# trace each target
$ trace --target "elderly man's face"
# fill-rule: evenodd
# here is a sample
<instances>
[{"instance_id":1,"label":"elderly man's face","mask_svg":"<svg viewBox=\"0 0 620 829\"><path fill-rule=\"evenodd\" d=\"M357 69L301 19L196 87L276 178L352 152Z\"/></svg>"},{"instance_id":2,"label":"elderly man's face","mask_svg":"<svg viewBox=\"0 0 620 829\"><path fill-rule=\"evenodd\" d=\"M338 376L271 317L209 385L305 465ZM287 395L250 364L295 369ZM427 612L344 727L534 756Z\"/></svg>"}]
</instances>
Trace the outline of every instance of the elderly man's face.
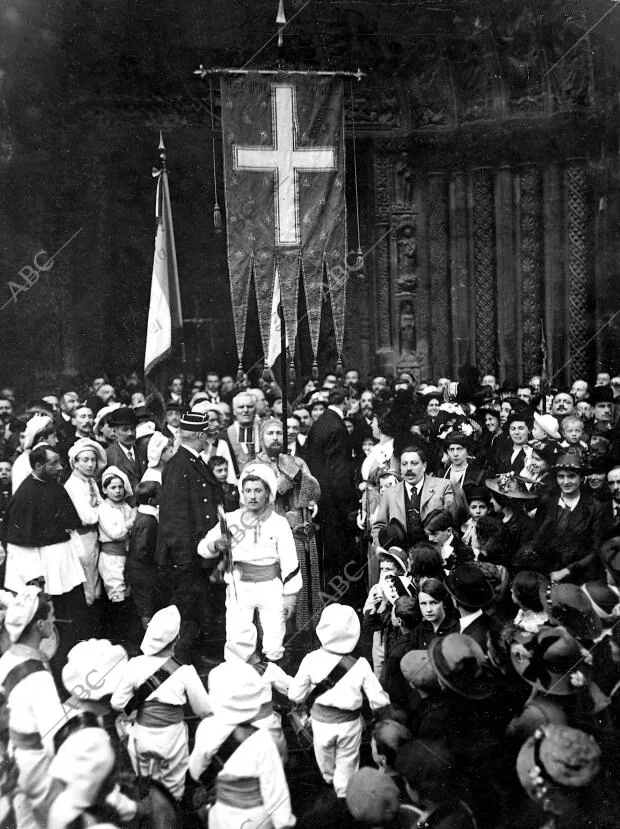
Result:
<instances>
[{"instance_id":1,"label":"elderly man's face","mask_svg":"<svg viewBox=\"0 0 620 829\"><path fill-rule=\"evenodd\" d=\"M249 426L253 424L256 414L256 406L254 397L248 394L238 395L234 402L234 415L237 422L243 426Z\"/></svg>"},{"instance_id":2,"label":"elderly man's face","mask_svg":"<svg viewBox=\"0 0 620 829\"><path fill-rule=\"evenodd\" d=\"M551 409L551 413L556 416L563 417L573 412L574 408L574 402L570 394L564 393L557 393L554 398Z\"/></svg>"},{"instance_id":3,"label":"elderly man's face","mask_svg":"<svg viewBox=\"0 0 620 829\"><path fill-rule=\"evenodd\" d=\"M50 483L59 481L63 467L59 454L51 450L47 450L46 455L46 463L37 466L34 471L43 481Z\"/></svg>"},{"instance_id":4,"label":"elderly man's face","mask_svg":"<svg viewBox=\"0 0 620 829\"><path fill-rule=\"evenodd\" d=\"M593 416L593 407L588 402L584 401L578 401L575 408L575 412L581 419L585 421L590 420Z\"/></svg>"},{"instance_id":5,"label":"elderly man's face","mask_svg":"<svg viewBox=\"0 0 620 829\"><path fill-rule=\"evenodd\" d=\"M586 381L582 380L576 380L573 384L571 388L571 393L575 400L578 401L586 399L588 396L588 385Z\"/></svg>"}]
</instances>

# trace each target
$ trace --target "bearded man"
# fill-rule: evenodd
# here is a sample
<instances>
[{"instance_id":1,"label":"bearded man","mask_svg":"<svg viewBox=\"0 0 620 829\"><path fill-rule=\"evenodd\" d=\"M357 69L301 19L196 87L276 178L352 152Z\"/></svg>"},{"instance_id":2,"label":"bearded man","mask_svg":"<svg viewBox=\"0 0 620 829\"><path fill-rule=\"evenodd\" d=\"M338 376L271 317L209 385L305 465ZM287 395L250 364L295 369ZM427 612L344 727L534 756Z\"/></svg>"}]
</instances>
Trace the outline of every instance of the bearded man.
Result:
<instances>
[{"instance_id":1,"label":"bearded man","mask_svg":"<svg viewBox=\"0 0 620 829\"><path fill-rule=\"evenodd\" d=\"M296 606L296 622L298 630L305 627L321 612L322 604L320 597L320 576L317 547L312 519L316 514L321 491L318 480L313 476L304 460L299 457L283 453L283 427L281 422L275 419L264 421L260 429L261 450L256 459L271 468L277 479L277 492L274 505L275 511L286 518L293 532L303 583Z\"/></svg>"}]
</instances>

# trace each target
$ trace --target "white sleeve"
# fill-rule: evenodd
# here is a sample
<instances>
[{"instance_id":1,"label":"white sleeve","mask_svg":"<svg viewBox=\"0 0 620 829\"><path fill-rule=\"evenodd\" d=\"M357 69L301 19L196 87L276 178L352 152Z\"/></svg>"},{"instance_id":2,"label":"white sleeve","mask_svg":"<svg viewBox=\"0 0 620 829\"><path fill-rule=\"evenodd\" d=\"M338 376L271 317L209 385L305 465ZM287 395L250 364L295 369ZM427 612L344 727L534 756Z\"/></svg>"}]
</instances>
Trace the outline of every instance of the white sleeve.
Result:
<instances>
[{"instance_id":1,"label":"white sleeve","mask_svg":"<svg viewBox=\"0 0 620 829\"><path fill-rule=\"evenodd\" d=\"M290 795L280 756L274 741L266 731L261 734L264 736L258 758L259 782L264 807L275 829L282 829L295 826L296 820L291 808Z\"/></svg>"},{"instance_id":2,"label":"white sleeve","mask_svg":"<svg viewBox=\"0 0 620 829\"><path fill-rule=\"evenodd\" d=\"M298 557L294 539L292 531L286 519L283 517L278 530L278 539L277 543L283 586L283 595L293 595L298 593L302 587L302 579Z\"/></svg>"},{"instance_id":3,"label":"white sleeve","mask_svg":"<svg viewBox=\"0 0 620 829\"><path fill-rule=\"evenodd\" d=\"M359 661L366 664L362 664L363 672L363 690L369 702L371 709L374 711L390 704L390 700L388 695L383 689L379 681L373 672L367 660L362 656Z\"/></svg>"},{"instance_id":4,"label":"white sleeve","mask_svg":"<svg viewBox=\"0 0 620 829\"><path fill-rule=\"evenodd\" d=\"M208 694L194 666L192 665L185 665L181 670L183 669L186 694L193 712L197 717L204 718L213 712L210 703Z\"/></svg>"},{"instance_id":5,"label":"white sleeve","mask_svg":"<svg viewBox=\"0 0 620 829\"><path fill-rule=\"evenodd\" d=\"M74 487L70 477L64 486L76 510L81 521L84 526L93 525L98 523L98 509L90 504L90 496L78 490L79 485Z\"/></svg>"},{"instance_id":6,"label":"white sleeve","mask_svg":"<svg viewBox=\"0 0 620 829\"><path fill-rule=\"evenodd\" d=\"M307 667L307 657L304 657L300 665L296 676L291 680L288 691L289 700L294 703L300 703L304 701L310 692L313 684Z\"/></svg>"}]
</instances>

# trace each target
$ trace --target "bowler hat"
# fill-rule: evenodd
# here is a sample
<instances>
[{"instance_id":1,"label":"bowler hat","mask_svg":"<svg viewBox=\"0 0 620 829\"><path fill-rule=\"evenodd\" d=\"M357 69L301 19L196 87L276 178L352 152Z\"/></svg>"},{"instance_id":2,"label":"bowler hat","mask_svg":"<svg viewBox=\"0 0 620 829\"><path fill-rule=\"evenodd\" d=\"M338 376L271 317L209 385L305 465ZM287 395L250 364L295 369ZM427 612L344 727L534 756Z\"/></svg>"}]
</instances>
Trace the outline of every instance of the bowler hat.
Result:
<instances>
[{"instance_id":1,"label":"bowler hat","mask_svg":"<svg viewBox=\"0 0 620 829\"><path fill-rule=\"evenodd\" d=\"M121 406L113 411L108 417L108 423L113 426L136 426L138 422L136 415L133 409L125 406Z\"/></svg>"},{"instance_id":2,"label":"bowler hat","mask_svg":"<svg viewBox=\"0 0 620 829\"><path fill-rule=\"evenodd\" d=\"M614 398L612 386L597 386L592 391L587 400L593 407L600 403L614 403Z\"/></svg>"},{"instance_id":3,"label":"bowler hat","mask_svg":"<svg viewBox=\"0 0 620 829\"><path fill-rule=\"evenodd\" d=\"M445 583L448 590L455 600L466 609L476 610L484 608L493 600L494 594L493 589L480 569L474 565L465 563L457 566L447 577Z\"/></svg>"},{"instance_id":4,"label":"bowler hat","mask_svg":"<svg viewBox=\"0 0 620 829\"><path fill-rule=\"evenodd\" d=\"M387 526L380 529L378 533L378 544L380 548L387 549L394 546L404 548L407 544L407 537L405 529L400 522L392 520Z\"/></svg>"},{"instance_id":5,"label":"bowler hat","mask_svg":"<svg viewBox=\"0 0 620 829\"><path fill-rule=\"evenodd\" d=\"M459 633L452 633L444 637L440 637L433 640L428 647L430 661L438 676L446 686L460 695L472 699L485 699L493 693L492 673L486 665L484 653L476 641L469 636Z\"/></svg>"}]
</instances>

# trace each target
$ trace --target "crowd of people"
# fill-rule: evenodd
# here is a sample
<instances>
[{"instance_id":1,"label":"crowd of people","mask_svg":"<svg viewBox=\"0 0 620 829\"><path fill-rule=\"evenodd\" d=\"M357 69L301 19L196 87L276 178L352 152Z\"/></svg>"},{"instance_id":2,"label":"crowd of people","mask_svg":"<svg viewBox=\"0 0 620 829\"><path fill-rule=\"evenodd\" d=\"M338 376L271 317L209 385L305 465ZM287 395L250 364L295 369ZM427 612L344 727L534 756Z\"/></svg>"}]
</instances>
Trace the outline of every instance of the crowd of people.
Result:
<instances>
[{"instance_id":1,"label":"crowd of people","mask_svg":"<svg viewBox=\"0 0 620 829\"><path fill-rule=\"evenodd\" d=\"M20 402L12 388L0 389L1 637L0 821L8 827L143 826L275 827L394 826L496 829L617 825L620 790L620 636L620 378L604 372L556 390L536 376L517 386L464 366L457 377L419 382L408 373L362 381L357 370L305 382L299 395L282 390L268 372L254 381L208 372L204 380L174 377L163 394L147 392L136 373ZM316 802L297 810L295 790L289 790L292 747L314 764L325 786Z\"/></svg>"}]
</instances>

